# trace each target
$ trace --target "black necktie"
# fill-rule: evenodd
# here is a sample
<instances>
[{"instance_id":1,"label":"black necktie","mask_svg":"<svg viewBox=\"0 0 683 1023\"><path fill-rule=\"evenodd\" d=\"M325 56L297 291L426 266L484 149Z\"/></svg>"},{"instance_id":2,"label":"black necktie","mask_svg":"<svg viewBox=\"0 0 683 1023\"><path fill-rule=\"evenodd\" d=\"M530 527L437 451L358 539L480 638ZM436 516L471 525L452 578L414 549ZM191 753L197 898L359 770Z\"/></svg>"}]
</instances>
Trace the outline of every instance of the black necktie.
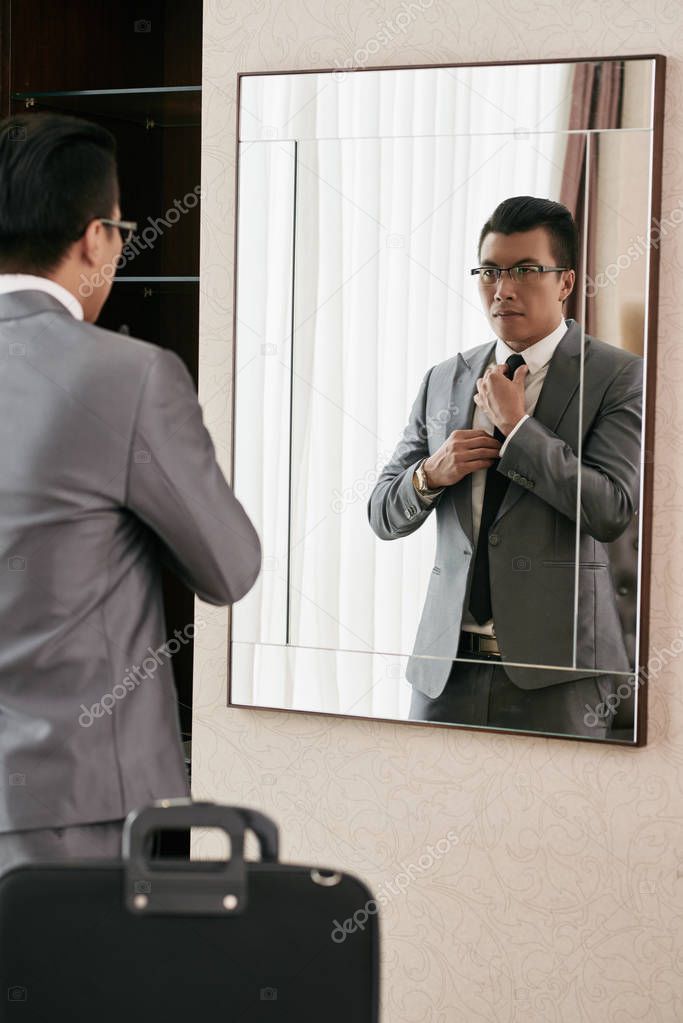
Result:
<instances>
[{"instance_id":1,"label":"black necktie","mask_svg":"<svg viewBox=\"0 0 683 1023\"><path fill-rule=\"evenodd\" d=\"M489 542L488 531L496 515L509 484L509 479L497 470L498 458L487 470L478 539L471 585L469 609L474 618L481 626L492 617L489 571ZM516 353L506 359L508 378L512 378L517 368L526 362L522 356ZM505 435L495 426L494 437L503 443Z\"/></svg>"}]
</instances>

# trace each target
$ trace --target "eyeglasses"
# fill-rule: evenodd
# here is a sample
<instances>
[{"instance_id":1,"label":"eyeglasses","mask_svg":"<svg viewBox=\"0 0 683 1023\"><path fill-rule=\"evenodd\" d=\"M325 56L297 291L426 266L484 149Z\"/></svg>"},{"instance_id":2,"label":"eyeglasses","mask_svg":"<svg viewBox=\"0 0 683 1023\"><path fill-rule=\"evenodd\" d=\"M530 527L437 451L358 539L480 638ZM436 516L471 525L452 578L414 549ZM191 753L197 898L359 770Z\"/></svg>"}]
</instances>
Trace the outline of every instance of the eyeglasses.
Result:
<instances>
[{"instance_id":1,"label":"eyeglasses","mask_svg":"<svg viewBox=\"0 0 683 1023\"><path fill-rule=\"evenodd\" d=\"M485 287L496 286L503 273L507 271L512 281L518 284L530 284L537 283L540 279L541 274L558 271L567 270L571 268L527 264L521 264L507 268L495 267L478 267L470 270L470 275L479 275L480 284Z\"/></svg>"},{"instance_id":2,"label":"eyeglasses","mask_svg":"<svg viewBox=\"0 0 683 1023\"><path fill-rule=\"evenodd\" d=\"M115 227L119 229L124 247L130 242L138 226L137 222L131 221L123 221L100 217L99 220L104 224Z\"/></svg>"}]
</instances>

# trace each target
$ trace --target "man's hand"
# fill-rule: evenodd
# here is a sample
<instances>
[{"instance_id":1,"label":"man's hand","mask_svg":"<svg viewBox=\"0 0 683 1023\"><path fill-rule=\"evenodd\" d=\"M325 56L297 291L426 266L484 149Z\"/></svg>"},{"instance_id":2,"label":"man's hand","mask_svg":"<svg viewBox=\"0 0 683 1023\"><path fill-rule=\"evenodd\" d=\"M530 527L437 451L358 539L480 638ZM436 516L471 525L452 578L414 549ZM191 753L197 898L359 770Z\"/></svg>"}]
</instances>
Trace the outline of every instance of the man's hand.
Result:
<instances>
[{"instance_id":1,"label":"man's hand","mask_svg":"<svg viewBox=\"0 0 683 1023\"><path fill-rule=\"evenodd\" d=\"M507 364L500 364L487 368L483 377L477 380L477 393L474 397L474 401L506 437L525 414L525 378L528 372L528 365L519 365L511 381L507 376Z\"/></svg>"},{"instance_id":2,"label":"man's hand","mask_svg":"<svg viewBox=\"0 0 683 1023\"><path fill-rule=\"evenodd\" d=\"M457 483L468 474L480 469L488 469L496 460L501 442L482 429L459 429L452 432L437 451L427 458L423 466L428 486L435 489Z\"/></svg>"}]
</instances>

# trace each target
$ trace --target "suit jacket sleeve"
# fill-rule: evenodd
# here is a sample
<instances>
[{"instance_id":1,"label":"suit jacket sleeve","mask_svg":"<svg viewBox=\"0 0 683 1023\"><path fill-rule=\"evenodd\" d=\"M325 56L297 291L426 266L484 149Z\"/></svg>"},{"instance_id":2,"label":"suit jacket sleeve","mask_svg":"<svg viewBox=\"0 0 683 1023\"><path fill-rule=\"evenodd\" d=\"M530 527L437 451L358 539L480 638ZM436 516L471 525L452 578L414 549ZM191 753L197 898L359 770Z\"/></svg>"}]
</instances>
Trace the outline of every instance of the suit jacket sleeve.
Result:
<instances>
[{"instance_id":1,"label":"suit jacket sleeve","mask_svg":"<svg viewBox=\"0 0 683 1023\"><path fill-rule=\"evenodd\" d=\"M425 520L439 501L441 495L436 495L429 505L421 501L414 488L412 480L415 469L421 460L429 455L428 430L426 423L426 401L431 368L424 377L410 413L409 421L403 432L402 438L382 471L370 496L367 509L371 527L379 538L388 540L405 536L415 531Z\"/></svg>"},{"instance_id":2,"label":"suit jacket sleeve","mask_svg":"<svg viewBox=\"0 0 683 1023\"><path fill-rule=\"evenodd\" d=\"M638 358L628 362L609 385L595 420L586 435L581 454L581 529L601 542L611 542L622 534L631 521L638 498L641 440L643 359ZM525 480L523 485L571 520L576 521L579 478L579 460L570 446L532 416L524 422L512 438L498 464L498 470L506 475L515 471Z\"/></svg>"},{"instance_id":3,"label":"suit jacket sleeve","mask_svg":"<svg viewBox=\"0 0 683 1023\"><path fill-rule=\"evenodd\" d=\"M206 428L191 376L181 359L173 352L162 349L149 367L143 385L129 453L126 505L157 534L163 543L166 562L201 599L216 606L236 602L251 588L260 570L261 550L259 538L251 522L226 481L216 461L214 445Z\"/></svg>"}]
</instances>

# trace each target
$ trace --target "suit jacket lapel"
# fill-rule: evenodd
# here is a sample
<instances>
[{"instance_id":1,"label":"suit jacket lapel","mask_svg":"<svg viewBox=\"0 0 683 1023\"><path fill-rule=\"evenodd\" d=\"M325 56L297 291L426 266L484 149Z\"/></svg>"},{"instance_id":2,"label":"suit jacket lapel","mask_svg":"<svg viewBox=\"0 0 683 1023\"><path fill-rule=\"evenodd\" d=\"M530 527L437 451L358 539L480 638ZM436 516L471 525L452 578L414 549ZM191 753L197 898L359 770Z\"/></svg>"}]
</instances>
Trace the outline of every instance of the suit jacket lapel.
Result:
<instances>
[{"instance_id":1,"label":"suit jacket lapel","mask_svg":"<svg viewBox=\"0 0 683 1023\"><path fill-rule=\"evenodd\" d=\"M534 411L534 418L555 433L579 385L581 346L581 328L577 321L567 318L568 329L555 350ZM455 429L471 429L475 410L476 381L482 376L497 346L496 341L476 350L467 358L459 352L451 390L450 407L453 411L446 424L446 437ZM448 489L462 528L473 541L472 506L472 475L468 474L459 485ZM513 507L526 490L511 480L494 522ZM584 344L587 351L589 340L586 335Z\"/></svg>"},{"instance_id":2,"label":"suit jacket lapel","mask_svg":"<svg viewBox=\"0 0 683 1023\"><path fill-rule=\"evenodd\" d=\"M471 429L476 406L473 399L477 392L476 381L482 377L495 349L497 341L490 344L477 351L467 359L459 352L455 376L452 387L450 408L454 410L447 424L446 437L455 429ZM468 474L457 486L450 488L449 492L462 527L471 542L473 538L471 474Z\"/></svg>"},{"instance_id":3,"label":"suit jacket lapel","mask_svg":"<svg viewBox=\"0 0 683 1023\"><path fill-rule=\"evenodd\" d=\"M549 364L547 373L532 417L553 432L557 432L561 421L579 386L581 361L581 328L577 321L568 318L568 329L557 346ZM494 520L494 524L515 505L526 489L511 481L505 494ZM578 438L564 438L572 447L576 447ZM589 339L586 335L584 343L584 352L588 349Z\"/></svg>"}]
</instances>

